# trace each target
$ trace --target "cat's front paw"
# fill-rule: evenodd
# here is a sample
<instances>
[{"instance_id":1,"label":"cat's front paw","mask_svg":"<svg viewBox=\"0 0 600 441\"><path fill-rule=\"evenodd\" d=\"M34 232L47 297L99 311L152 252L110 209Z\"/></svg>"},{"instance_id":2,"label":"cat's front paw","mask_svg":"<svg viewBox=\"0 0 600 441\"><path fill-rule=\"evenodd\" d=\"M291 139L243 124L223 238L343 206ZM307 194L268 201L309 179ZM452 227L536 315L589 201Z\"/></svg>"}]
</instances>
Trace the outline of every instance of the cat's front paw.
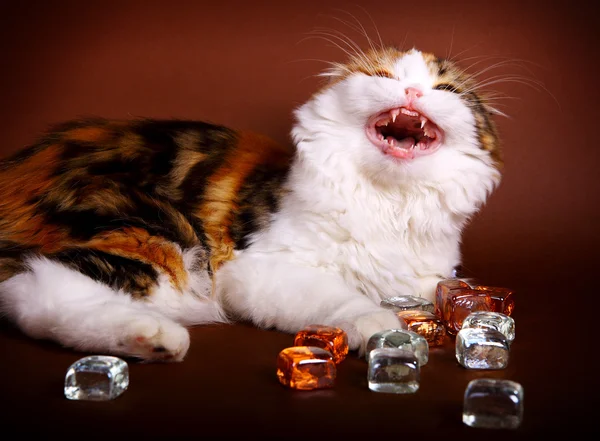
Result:
<instances>
[{"instance_id":1,"label":"cat's front paw","mask_svg":"<svg viewBox=\"0 0 600 441\"><path fill-rule=\"evenodd\" d=\"M140 358L147 361L182 361L187 352L190 344L189 332L182 326L164 317L159 317L151 315L135 317L127 326L124 337L119 343L122 352L127 355Z\"/></svg>"},{"instance_id":2,"label":"cat's front paw","mask_svg":"<svg viewBox=\"0 0 600 441\"><path fill-rule=\"evenodd\" d=\"M365 351L367 342L372 335L378 332L389 329L406 329L406 323L395 315L395 313L389 310L382 309L379 311L373 312L358 316L351 321L340 324L340 327L345 330L348 336L349 348L352 350L358 350L359 355L363 355Z\"/></svg>"}]
</instances>

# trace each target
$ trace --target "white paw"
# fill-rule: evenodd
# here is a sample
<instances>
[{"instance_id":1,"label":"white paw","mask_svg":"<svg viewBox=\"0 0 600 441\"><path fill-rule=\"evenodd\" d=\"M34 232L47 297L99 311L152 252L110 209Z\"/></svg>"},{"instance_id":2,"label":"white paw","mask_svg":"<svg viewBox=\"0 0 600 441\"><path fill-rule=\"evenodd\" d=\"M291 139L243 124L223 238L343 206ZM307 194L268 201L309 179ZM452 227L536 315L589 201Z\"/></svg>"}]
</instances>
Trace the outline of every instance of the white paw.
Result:
<instances>
[{"instance_id":1,"label":"white paw","mask_svg":"<svg viewBox=\"0 0 600 441\"><path fill-rule=\"evenodd\" d=\"M355 317L352 321L339 325L348 333L349 346L351 350L359 350L359 355L363 355L368 341L373 334L389 329L406 329L407 325L404 321L397 317L395 313L389 310L381 309L381 311L373 312Z\"/></svg>"},{"instance_id":2,"label":"white paw","mask_svg":"<svg viewBox=\"0 0 600 441\"><path fill-rule=\"evenodd\" d=\"M437 285L439 281L443 280L443 278L436 276L429 276L427 277L423 277L418 280L418 285L416 291L413 295L423 298L430 301L435 302L435 298Z\"/></svg>"},{"instance_id":3,"label":"white paw","mask_svg":"<svg viewBox=\"0 0 600 441\"><path fill-rule=\"evenodd\" d=\"M133 318L127 325L124 337L120 342L121 351L127 355L141 358L150 361L182 361L187 352L190 344L189 332L182 326L169 319L163 317L150 315L144 315Z\"/></svg>"}]
</instances>

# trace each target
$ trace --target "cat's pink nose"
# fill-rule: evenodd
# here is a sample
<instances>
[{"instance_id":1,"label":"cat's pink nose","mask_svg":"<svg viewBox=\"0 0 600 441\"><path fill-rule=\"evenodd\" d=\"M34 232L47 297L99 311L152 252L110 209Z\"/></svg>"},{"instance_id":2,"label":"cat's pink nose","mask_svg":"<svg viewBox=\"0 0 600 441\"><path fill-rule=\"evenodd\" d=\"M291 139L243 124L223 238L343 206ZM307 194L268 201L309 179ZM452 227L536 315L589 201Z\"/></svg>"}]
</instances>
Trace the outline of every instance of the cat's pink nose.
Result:
<instances>
[{"instance_id":1,"label":"cat's pink nose","mask_svg":"<svg viewBox=\"0 0 600 441\"><path fill-rule=\"evenodd\" d=\"M422 97L423 93L418 89L414 87L407 87L405 91L409 103L410 103L420 97Z\"/></svg>"}]
</instances>

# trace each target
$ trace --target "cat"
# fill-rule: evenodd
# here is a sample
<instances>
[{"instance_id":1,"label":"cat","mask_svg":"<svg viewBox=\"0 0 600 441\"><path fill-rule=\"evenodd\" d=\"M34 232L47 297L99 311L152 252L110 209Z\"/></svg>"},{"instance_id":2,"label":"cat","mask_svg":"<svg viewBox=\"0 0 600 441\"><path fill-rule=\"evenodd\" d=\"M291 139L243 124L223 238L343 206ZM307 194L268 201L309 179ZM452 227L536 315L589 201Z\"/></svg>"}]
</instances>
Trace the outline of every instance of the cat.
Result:
<instances>
[{"instance_id":1,"label":"cat","mask_svg":"<svg viewBox=\"0 0 600 441\"><path fill-rule=\"evenodd\" d=\"M0 307L3 314L32 338L49 339L76 350L125 356L148 361L183 361L189 347L189 325L248 321L259 327L293 333L310 324L337 326L347 332L350 349L361 353L372 333L402 326L396 314L380 306L381 299L403 293L433 299L435 288L461 261L460 245L463 228L501 182L503 162L493 109L479 93L474 80L451 61L414 49L404 51L391 47L364 52L324 72L326 84L294 112L293 147L280 145L260 134L243 132L202 121L136 119L132 120L80 119L56 125L33 145L2 161L0 168Z\"/></svg>"}]
</instances>

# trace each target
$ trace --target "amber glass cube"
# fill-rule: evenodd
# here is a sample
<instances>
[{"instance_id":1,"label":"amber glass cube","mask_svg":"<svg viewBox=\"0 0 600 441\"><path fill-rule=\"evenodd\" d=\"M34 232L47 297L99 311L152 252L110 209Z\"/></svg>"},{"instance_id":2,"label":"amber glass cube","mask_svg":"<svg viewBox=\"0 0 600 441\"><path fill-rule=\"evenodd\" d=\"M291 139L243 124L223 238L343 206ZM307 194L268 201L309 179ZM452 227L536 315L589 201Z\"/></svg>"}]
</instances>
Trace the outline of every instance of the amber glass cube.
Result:
<instances>
[{"instance_id":1,"label":"amber glass cube","mask_svg":"<svg viewBox=\"0 0 600 441\"><path fill-rule=\"evenodd\" d=\"M304 346L294 346L282 350L279 354L277 360L277 376L281 384L294 389L307 390L329 388L333 387L336 376L336 366L330 352L318 347Z\"/></svg>"},{"instance_id":2,"label":"amber glass cube","mask_svg":"<svg viewBox=\"0 0 600 441\"><path fill-rule=\"evenodd\" d=\"M447 322L450 316L451 310L451 306L449 302L450 294L451 291L468 289L472 287L463 280L457 279L448 279L438 282L436 290L435 309L435 313L443 322Z\"/></svg>"},{"instance_id":3,"label":"amber glass cube","mask_svg":"<svg viewBox=\"0 0 600 441\"><path fill-rule=\"evenodd\" d=\"M510 289L501 287L493 287L489 286L477 285L474 289L480 292L485 292L489 294L492 299L495 308L493 312L499 312L509 316L512 315L514 308L514 302L513 295L514 291Z\"/></svg>"},{"instance_id":4,"label":"amber glass cube","mask_svg":"<svg viewBox=\"0 0 600 441\"><path fill-rule=\"evenodd\" d=\"M442 321L434 314L430 312L417 310L397 311L397 316L403 319L408 324L408 329L424 337L430 346L439 346L443 344L446 337L446 330Z\"/></svg>"},{"instance_id":5,"label":"amber glass cube","mask_svg":"<svg viewBox=\"0 0 600 441\"><path fill-rule=\"evenodd\" d=\"M317 346L330 352L336 364L341 362L348 355L348 341L347 334L340 328L321 325L309 325L297 333L294 340L294 346Z\"/></svg>"},{"instance_id":6,"label":"amber glass cube","mask_svg":"<svg viewBox=\"0 0 600 441\"><path fill-rule=\"evenodd\" d=\"M449 312L443 321L449 333L456 334L462 327L462 322L470 313L478 311L495 312L499 312L509 316L512 314L514 307L514 302L512 298L513 291L509 289L483 286L478 286L474 288L458 290L450 290L448 296L447 303Z\"/></svg>"}]
</instances>

